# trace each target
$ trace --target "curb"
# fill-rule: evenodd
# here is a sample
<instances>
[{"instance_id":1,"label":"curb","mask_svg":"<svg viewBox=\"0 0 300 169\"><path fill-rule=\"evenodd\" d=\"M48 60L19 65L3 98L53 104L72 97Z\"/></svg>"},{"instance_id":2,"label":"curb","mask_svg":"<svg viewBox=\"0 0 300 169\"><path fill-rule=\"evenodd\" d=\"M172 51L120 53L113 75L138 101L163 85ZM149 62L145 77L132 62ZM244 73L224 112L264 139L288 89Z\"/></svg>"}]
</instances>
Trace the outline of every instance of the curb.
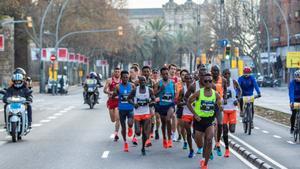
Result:
<instances>
[{"instance_id":1,"label":"curb","mask_svg":"<svg viewBox=\"0 0 300 169\"><path fill-rule=\"evenodd\" d=\"M255 166L260 169L274 169L274 168L264 161L260 159L256 156L250 152L248 151L240 145L230 139L229 138L229 143L230 147L240 154L241 155L247 160Z\"/></svg>"}]
</instances>

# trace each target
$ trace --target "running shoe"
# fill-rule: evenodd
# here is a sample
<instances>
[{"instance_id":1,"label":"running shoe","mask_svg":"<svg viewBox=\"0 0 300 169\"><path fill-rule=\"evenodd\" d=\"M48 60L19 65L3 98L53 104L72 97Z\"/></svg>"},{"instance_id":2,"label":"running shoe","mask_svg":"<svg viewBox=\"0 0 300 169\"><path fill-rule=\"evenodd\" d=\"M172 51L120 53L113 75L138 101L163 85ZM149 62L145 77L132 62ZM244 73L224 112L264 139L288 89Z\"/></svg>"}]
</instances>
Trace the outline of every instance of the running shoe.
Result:
<instances>
[{"instance_id":1,"label":"running shoe","mask_svg":"<svg viewBox=\"0 0 300 169\"><path fill-rule=\"evenodd\" d=\"M133 137L132 140L132 142L134 145L138 145L138 141L136 137Z\"/></svg>"},{"instance_id":2,"label":"running shoe","mask_svg":"<svg viewBox=\"0 0 300 169\"><path fill-rule=\"evenodd\" d=\"M153 133L154 132L150 133L150 138L154 138L154 134Z\"/></svg>"},{"instance_id":3,"label":"running shoe","mask_svg":"<svg viewBox=\"0 0 300 169\"><path fill-rule=\"evenodd\" d=\"M168 148L172 148L173 147L173 143L172 140L168 140Z\"/></svg>"},{"instance_id":4,"label":"running shoe","mask_svg":"<svg viewBox=\"0 0 300 169\"><path fill-rule=\"evenodd\" d=\"M128 143L124 143L124 152L129 152L129 148Z\"/></svg>"},{"instance_id":5,"label":"running shoe","mask_svg":"<svg viewBox=\"0 0 300 169\"><path fill-rule=\"evenodd\" d=\"M205 160L200 160L200 165L201 169L202 169L205 163Z\"/></svg>"},{"instance_id":6,"label":"running shoe","mask_svg":"<svg viewBox=\"0 0 300 169\"><path fill-rule=\"evenodd\" d=\"M149 139L147 139L146 142L146 147L148 147L152 146L151 140Z\"/></svg>"},{"instance_id":7,"label":"running shoe","mask_svg":"<svg viewBox=\"0 0 300 169\"><path fill-rule=\"evenodd\" d=\"M159 138L159 134L158 130L155 130L155 139L158 140Z\"/></svg>"},{"instance_id":8,"label":"running shoe","mask_svg":"<svg viewBox=\"0 0 300 169\"><path fill-rule=\"evenodd\" d=\"M174 142L176 142L177 141L175 133L172 132L171 137Z\"/></svg>"},{"instance_id":9,"label":"running shoe","mask_svg":"<svg viewBox=\"0 0 300 169\"><path fill-rule=\"evenodd\" d=\"M224 157L227 158L230 156L230 152L229 149L226 149L225 152Z\"/></svg>"},{"instance_id":10,"label":"running shoe","mask_svg":"<svg viewBox=\"0 0 300 169\"><path fill-rule=\"evenodd\" d=\"M142 155L145 156L146 154L146 152L144 148L141 150Z\"/></svg>"},{"instance_id":11,"label":"running shoe","mask_svg":"<svg viewBox=\"0 0 300 169\"><path fill-rule=\"evenodd\" d=\"M208 166L207 165L203 165L201 169L208 169Z\"/></svg>"},{"instance_id":12,"label":"running shoe","mask_svg":"<svg viewBox=\"0 0 300 169\"><path fill-rule=\"evenodd\" d=\"M191 150L188 156L188 158L193 158L194 156L194 152L195 151Z\"/></svg>"},{"instance_id":13,"label":"running shoe","mask_svg":"<svg viewBox=\"0 0 300 169\"><path fill-rule=\"evenodd\" d=\"M218 156L222 156L221 147L220 146L216 146L215 149Z\"/></svg>"},{"instance_id":14,"label":"running shoe","mask_svg":"<svg viewBox=\"0 0 300 169\"><path fill-rule=\"evenodd\" d=\"M183 145L183 149L187 149L188 145L187 142L184 142Z\"/></svg>"},{"instance_id":15,"label":"running shoe","mask_svg":"<svg viewBox=\"0 0 300 169\"><path fill-rule=\"evenodd\" d=\"M213 160L214 158L214 156L212 152L211 152L210 156L210 160Z\"/></svg>"},{"instance_id":16,"label":"running shoe","mask_svg":"<svg viewBox=\"0 0 300 169\"><path fill-rule=\"evenodd\" d=\"M163 146L166 150L168 147L168 141L167 140L163 140Z\"/></svg>"},{"instance_id":17,"label":"running shoe","mask_svg":"<svg viewBox=\"0 0 300 169\"><path fill-rule=\"evenodd\" d=\"M128 137L131 137L133 134L133 132L132 128L128 128Z\"/></svg>"},{"instance_id":18,"label":"running shoe","mask_svg":"<svg viewBox=\"0 0 300 169\"><path fill-rule=\"evenodd\" d=\"M180 136L182 135L179 135L176 141L176 142L180 142L182 137Z\"/></svg>"},{"instance_id":19,"label":"running shoe","mask_svg":"<svg viewBox=\"0 0 300 169\"><path fill-rule=\"evenodd\" d=\"M117 142L119 138L117 134L115 134L114 141Z\"/></svg>"},{"instance_id":20,"label":"running shoe","mask_svg":"<svg viewBox=\"0 0 300 169\"><path fill-rule=\"evenodd\" d=\"M201 148L198 148L197 153L198 154L202 154L203 150L202 146Z\"/></svg>"}]
</instances>

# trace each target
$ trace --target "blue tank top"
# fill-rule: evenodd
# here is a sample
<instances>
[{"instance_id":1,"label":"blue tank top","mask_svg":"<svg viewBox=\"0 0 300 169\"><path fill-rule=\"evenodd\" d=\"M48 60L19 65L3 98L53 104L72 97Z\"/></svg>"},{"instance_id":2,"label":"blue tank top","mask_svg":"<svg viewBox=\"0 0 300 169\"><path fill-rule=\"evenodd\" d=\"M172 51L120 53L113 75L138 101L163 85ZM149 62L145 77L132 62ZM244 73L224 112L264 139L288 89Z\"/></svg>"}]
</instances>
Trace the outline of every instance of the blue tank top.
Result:
<instances>
[{"instance_id":1,"label":"blue tank top","mask_svg":"<svg viewBox=\"0 0 300 169\"><path fill-rule=\"evenodd\" d=\"M127 86L125 86L121 83L119 86L118 105L118 109L121 110L133 110L133 106L129 103L128 102L128 97L130 94L132 89L131 88L131 84L129 83L127 83Z\"/></svg>"},{"instance_id":2,"label":"blue tank top","mask_svg":"<svg viewBox=\"0 0 300 169\"><path fill-rule=\"evenodd\" d=\"M174 88L174 84L170 79L169 82L165 87L165 88L159 95L160 98L159 105L166 106L174 104L175 93ZM161 87L163 85L163 81L161 80L160 79L159 86Z\"/></svg>"}]
</instances>

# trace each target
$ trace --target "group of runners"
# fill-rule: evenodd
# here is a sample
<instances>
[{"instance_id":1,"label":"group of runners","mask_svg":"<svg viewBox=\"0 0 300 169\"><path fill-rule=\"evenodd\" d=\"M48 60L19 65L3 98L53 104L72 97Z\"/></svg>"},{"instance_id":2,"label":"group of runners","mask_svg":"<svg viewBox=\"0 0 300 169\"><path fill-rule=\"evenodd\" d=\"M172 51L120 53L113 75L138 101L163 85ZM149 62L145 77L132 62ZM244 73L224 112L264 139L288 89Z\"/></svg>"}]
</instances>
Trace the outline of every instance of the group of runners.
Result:
<instances>
[{"instance_id":1,"label":"group of runners","mask_svg":"<svg viewBox=\"0 0 300 169\"><path fill-rule=\"evenodd\" d=\"M137 145L141 135L142 155L146 155L145 147L150 147L152 139L160 140L160 134L159 130L161 127L162 141L162 146L166 149L173 147L173 141L183 140L183 149L189 149L188 157L193 158L195 154L203 154L200 162L201 168L206 169L209 159L213 159L213 139L215 144L214 149L218 156L222 156L220 142L222 135L225 145L225 150L224 157L230 157L228 138L228 132L234 132L237 119L238 101L242 92L238 82L232 79L230 69L225 69L221 74L220 69L217 65L213 66L208 70L205 65L198 65L197 71L192 73L185 69L181 69L173 64L163 66L160 70L154 69L148 66L143 66L140 71L139 64L134 64L128 71L115 68L112 77L107 80L104 91L108 96L107 106L109 110L111 120L115 126L114 140L118 141L119 138L118 133L121 125L121 132L124 142L124 151L129 152L128 138L132 137L133 144ZM197 146L195 151L193 145L193 139Z\"/></svg>"}]
</instances>

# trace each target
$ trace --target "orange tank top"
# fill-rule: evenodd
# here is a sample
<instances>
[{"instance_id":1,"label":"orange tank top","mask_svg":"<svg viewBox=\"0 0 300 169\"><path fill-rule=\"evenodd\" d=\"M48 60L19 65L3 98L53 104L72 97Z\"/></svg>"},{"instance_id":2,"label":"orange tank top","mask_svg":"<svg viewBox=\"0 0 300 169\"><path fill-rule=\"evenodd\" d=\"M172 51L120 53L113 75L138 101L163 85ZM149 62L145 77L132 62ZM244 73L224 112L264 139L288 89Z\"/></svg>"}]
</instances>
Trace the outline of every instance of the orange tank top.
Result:
<instances>
[{"instance_id":1,"label":"orange tank top","mask_svg":"<svg viewBox=\"0 0 300 169\"><path fill-rule=\"evenodd\" d=\"M221 75L220 77L219 75L218 80L215 85L216 85L216 90L219 94L222 99L223 97L223 91L224 93L223 88L223 81Z\"/></svg>"}]
</instances>

